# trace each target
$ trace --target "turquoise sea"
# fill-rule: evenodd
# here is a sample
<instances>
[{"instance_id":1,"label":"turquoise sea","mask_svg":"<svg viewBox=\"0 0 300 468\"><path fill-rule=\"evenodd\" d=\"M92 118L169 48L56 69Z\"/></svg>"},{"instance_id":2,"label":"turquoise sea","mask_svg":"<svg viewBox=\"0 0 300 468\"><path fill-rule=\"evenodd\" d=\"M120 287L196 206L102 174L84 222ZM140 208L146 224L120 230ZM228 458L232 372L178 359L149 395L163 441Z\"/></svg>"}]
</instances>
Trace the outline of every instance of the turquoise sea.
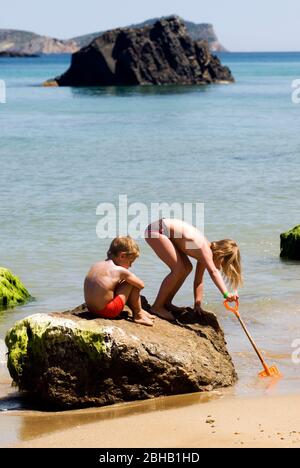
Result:
<instances>
[{"instance_id":1,"label":"turquoise sea","mask_svg":"<svg viewBox=\"0 0 300 468\"><path fill-rule=\"evenodd\" d=\"M96 209L100 202L118 203L119 194L127 194L129 203L142 202L149 206L151 202L205 202L205 233L210 240L233 237L241 244L246 287L240 291L242 314L269 361L278 365L285 377L271 390L257 383L256 376L261 366L235 319L225 311L220 294L207 277L205 302L218 316L225 330L229 348L235 360L240 382L234 391L240 394L263 392L296 392L300 385L300 365L292 362L293 343L300 338L300 307L299 303L300 263L279 260L279 235L300 223L300 106L292 103L292 81L300 77L300 53L221 54L222 61L231 68L236 79L236 84L197 87L97 88L45 88L40 86L42 82L65 71L70 61L70 56L45 57L28 59L0 59L0 78L7 84L7 104L0 104L0 182L1 192L0 215L0 265L8 267L21 277L36 300L23 307L0 312L0 382L3 396L10 382L5 369L5 352L3 337L15 321L33 313L67 309L83 302L82 285L85 274L92 263L104 257L110 240L99 240L96 235L97 216ZM166 270L141 240L142 256L133 269L146 281L146 296L153 299ZM178 296L178 304L192 304L192 282L188 281Z\"/></svg>"}]
</instances>

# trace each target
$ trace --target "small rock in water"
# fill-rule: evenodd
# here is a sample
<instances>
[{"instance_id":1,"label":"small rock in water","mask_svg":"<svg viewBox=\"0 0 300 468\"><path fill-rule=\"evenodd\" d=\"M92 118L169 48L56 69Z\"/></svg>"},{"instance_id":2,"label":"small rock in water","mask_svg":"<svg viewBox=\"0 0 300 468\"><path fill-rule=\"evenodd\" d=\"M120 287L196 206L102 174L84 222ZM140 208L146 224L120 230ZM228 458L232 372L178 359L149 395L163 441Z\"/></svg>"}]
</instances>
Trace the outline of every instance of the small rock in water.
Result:
<instances>
[{"instance_id":1,"label":"small rock in water","mask_svg":"<svg viewBox=\"0 0 300 468\"><path fill-rule=\"evenodd\" d=\"M14 275L11 271L5 268L0 268L0 308L11 308L16 306L21 305L28 301L31 297L29 293L19 278Z\"/></svg>"},{"instance_id":2,"label":"small rock in water","mask_svg":"<svg viewBox=\"0 0 300 468\"><path fill-rule=\"evenodd\" d=\"M293 229L285 233L281 234L281 251L280 256L287 259L294 260L300 260L300 225L298 226L297 226Z\"/></svg>"}]
</instances>

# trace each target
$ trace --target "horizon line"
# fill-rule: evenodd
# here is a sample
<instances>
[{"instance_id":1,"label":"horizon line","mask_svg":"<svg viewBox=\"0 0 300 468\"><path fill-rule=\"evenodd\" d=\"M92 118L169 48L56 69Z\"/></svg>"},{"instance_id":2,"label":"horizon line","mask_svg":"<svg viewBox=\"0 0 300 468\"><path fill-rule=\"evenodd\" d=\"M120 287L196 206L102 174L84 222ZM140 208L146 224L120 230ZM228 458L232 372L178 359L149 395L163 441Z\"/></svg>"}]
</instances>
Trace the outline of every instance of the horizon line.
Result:
<instances>
[{"instance_id":1,"label":"horizon line","mask_svg":"<svg viewBox=\"0 0 300 468\"><path fill-rule=\"evenodd\" d=\"M128 28L141 24L145 22L157 19L158 20L171 17L176 16L180 18L185 22L189 22L198 25L205 25L212 26L217 37L218 42L223 45L222 39L220 39L219 35L214 24L214 23L202 21L200 22L195 22L194 20L185 18L175 13L171 13L173 14L148 18L140 21L131 23L124 26L119 26L111 27L97 31L80 34L72 35L71 37L63 38L54 35L50 35L36 32L30 29L24 29L4 27L0 27L0 31L5 30L34 34L39 35L37 36L47 37L64 42L74 40L86 36L93 35L98 33L101 34L111 30ZM269 50L235 50L229 49L225 51L210 51L213 53L231 54L232 53L296 53L300 52L300 49L294 50L286 50L288 49L280 50L273 49ZM73 55L67 53L65 54L38 54L41 55Z\"/></svg>"}]
</instances>

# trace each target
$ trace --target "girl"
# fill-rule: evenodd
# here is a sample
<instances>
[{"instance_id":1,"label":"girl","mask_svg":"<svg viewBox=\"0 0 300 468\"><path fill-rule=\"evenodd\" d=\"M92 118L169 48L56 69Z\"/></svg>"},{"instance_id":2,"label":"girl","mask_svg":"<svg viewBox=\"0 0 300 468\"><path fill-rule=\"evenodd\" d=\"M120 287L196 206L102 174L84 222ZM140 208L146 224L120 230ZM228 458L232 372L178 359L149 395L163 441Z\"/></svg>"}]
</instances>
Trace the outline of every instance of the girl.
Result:
<instances>
[{"instance_id":1,"label":"girl","mask_svg":"<svg viewBox=\"0 0 300 468\"><path fill-rule=\"evenodd\" d=\"M203 288L203 281L205 270L207 270L212 280L220 291L225 299L231 302L238 300L238 295L229 293L221 274L221 270L233 288L237 289L242 284L241 261L240 251L236 242L232 240L223 240L215 242L209 242L195 227L177 219L162 219L149 225L145 233L145 240L162 261L170 268L171 272L163 281L156 299L152 307L152 313L164 319L171 321L175 320L173 313L183 312L184 309L176 307L172 303L174 297L192 270L192 264L188 257L192 257L197 260L197 265L194 282L195 311L201 315L202 310Z\"/></svg>"}]
</instances>

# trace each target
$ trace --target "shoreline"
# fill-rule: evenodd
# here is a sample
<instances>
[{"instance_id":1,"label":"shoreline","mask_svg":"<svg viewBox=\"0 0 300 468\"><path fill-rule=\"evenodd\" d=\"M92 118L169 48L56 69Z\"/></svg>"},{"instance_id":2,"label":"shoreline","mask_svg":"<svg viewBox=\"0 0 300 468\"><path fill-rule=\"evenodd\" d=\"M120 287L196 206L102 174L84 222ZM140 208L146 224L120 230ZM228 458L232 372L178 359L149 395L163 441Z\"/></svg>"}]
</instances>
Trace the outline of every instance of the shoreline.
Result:
<instances>
[{"instance_id":1,"label":"shoreline","mask_svg":"<svg viewBox=\"0 0 300 468\"><path fill-rule=\"evenodd\" d=\"M14 412L0 416L0 428L17 426L18 440L7 439L6 447L31 448L73 448L77 447L90 448L213 448L221 447L228 448L253 448L257 447L280 448L300 448L300 418L296 410L300 403L300 395L251 397L220 396L217 392L210 394L194 394L119 405L98 409L81 410L64 413L64 418L61 418L61 413Z\"/></svg>"}]
</instances>

